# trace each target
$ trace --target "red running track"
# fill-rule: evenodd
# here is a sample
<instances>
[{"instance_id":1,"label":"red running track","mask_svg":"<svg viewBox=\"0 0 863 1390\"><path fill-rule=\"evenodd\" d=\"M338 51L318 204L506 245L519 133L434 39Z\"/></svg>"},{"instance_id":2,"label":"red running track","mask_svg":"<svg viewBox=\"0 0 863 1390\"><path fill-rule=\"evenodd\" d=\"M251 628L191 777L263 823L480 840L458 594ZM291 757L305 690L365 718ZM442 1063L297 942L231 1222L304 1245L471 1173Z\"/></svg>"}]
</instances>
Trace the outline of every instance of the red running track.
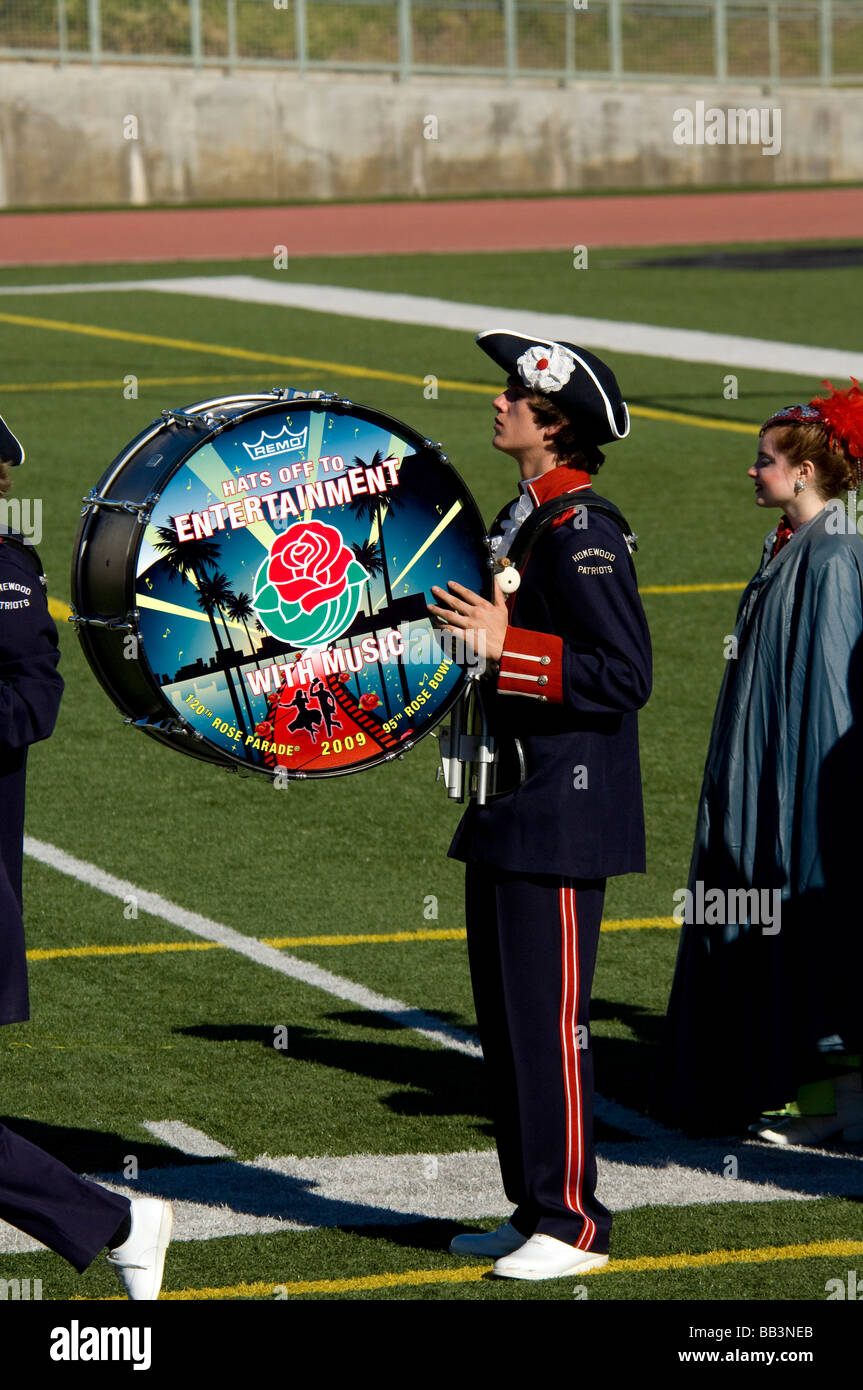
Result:
<instances>
[{"instance_id":1,"label":"red running track","mask_svg":"<svg viewBox=\"0 0 863 1390\"><path fill-rule=\"evenodd\" d=\"M12 213L0 216L0 266L273 257L275 246L286 245L290 256L561 249L583 244L590 247L661 246L852 238L863 236L863 188L821 190L550 198L377 204L335 204L274 208L135 210L114 212Z\"/></svg>"}]
</instances>

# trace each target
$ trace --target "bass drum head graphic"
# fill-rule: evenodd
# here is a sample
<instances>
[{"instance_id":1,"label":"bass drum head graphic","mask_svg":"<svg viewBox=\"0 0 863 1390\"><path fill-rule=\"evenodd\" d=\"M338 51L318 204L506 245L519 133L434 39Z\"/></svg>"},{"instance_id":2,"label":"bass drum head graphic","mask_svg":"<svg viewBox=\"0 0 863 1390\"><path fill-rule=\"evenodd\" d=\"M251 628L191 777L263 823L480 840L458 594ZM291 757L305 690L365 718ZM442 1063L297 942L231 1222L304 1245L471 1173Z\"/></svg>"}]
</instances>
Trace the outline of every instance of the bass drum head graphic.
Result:
<instances>
[{"instance_id":1,"label":"bass drum head graphic","mask_svg":"<svg viewBox=\"0 0 863 1390\"><path fill-rule=\"evenodd\" d=\"M298 397L285 393L210 401L170 412L129 446L86 500L73 563L73 602L83 648L102 684L129 719L163 742L211 762L287 777L320 777L356 771L399 755L435 726L460 694L469 670L448 636L437 631L427 612L432 586L453 579L489 597L491 588L482 520L466 487L439 449L412 429L376 410L333 398Z\"/></svg>"}]
</instances>

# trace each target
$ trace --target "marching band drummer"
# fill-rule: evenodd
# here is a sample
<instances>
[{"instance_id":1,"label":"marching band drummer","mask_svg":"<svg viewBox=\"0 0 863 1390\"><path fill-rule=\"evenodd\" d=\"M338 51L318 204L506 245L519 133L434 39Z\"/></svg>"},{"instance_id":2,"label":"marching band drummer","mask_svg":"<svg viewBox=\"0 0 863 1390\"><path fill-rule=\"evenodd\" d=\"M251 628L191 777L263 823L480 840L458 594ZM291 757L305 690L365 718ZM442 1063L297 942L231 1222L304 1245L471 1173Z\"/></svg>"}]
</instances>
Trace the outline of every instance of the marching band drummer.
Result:
<instances>
[{"instance_id":1,"label":"marching band drummer","mask_svg":"<svg viewBox=\"0 0 863 1390\"><path fill-rule=\"evenodd\" d=\"M48 737L53 730L64 684L56 668L59 656L56 629L48 611L40 563L33 548L12 532L0 531L0 1025L29 1019L26 955L22 913L22 860L27 746ZM0 1218L37 1239L83 1272L105 1246L130 1300L154 1300L158 1295L172 1222L171 1204L155 1198L127 1199L80 1177L42 1150L0 1124ZM10 489L9 467L23 463L25 451L0 417L0 497Z\"/></svg>"},{"instance_id":2,"label":"marching band drummer","mask_svg":"<svg viewBox=\"0 0 863 1390\"><path fill-rule=\"evenodd\" d=\"M636 714L651 690L651 649L623 518L591 490L592 477L604 461L600 446L628 435L630 418L611 370L592 354L574 345L491 331L478 335L477 343L508 376L495 403L493 446L516 460L521 477L519 498L496 519L491 541L497 563L519 552L519 533L550 518L518 563L522 579L503 566L510 597L496 584L493 603L451 580L429 609L448 631L472 636L490 664L483 679L489 723L501 758L517 744L521 773L483 806L471 804L456 833L449 855L466 861L467 933L473 991L491 1093L499 1160L505 1191L516 1208L510 1220L491 1233L456 1236L451 1252L494 1258L498 1276L537 1280L576 1274L607 1263L611 1216L595 1195L596 1171L593 1144L593 1062L589 1039L589 1002L607 876L645 871L644 832Z\"/></svg>"}]
</instances>

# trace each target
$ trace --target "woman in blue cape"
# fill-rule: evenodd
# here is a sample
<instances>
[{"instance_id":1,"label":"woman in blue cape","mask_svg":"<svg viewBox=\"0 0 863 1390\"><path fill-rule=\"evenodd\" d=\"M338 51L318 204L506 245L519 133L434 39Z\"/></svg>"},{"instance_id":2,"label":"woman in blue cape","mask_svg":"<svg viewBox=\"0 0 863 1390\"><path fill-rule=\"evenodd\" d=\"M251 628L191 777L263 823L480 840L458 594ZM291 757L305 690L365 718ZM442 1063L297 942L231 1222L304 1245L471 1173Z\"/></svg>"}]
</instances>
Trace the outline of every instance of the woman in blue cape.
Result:
<instances>
[{"instance_id":1,"label":"woman in blue cape","mask_svg":"<svg viewBox=\"0 0 863 1390\"><path fill-rule=\"evenodd\" d=\"M762 426L756 463L750 468L758 507L782 507L783 517L766 541L760 568L743 594L712 730L700 800L688 890L677 912L685 920L669 1008L672 1117L688 1131L722 1134L748 1127L761 1138L776 1143L818 1143L832 1137L863 1138L863 1096L860 1071L863 958L858 886L863 871L855 845L863 757L863 540L857 533L853 506L837 500L845 488L855 489L863 466L863 395L855 381L853 389L780 411Z\"/></svg>"}]
</instances>

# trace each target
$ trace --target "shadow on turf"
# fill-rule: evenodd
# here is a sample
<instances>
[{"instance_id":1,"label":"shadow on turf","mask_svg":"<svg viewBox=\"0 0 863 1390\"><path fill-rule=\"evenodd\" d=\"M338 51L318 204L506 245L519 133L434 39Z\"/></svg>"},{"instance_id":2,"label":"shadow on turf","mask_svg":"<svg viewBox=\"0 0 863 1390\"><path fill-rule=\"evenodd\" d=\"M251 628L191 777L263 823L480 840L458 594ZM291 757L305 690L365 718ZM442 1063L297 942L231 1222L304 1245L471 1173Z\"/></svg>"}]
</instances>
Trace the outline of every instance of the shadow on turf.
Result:
<instances>
[{"instance_id":1,"label":"shadow on turf","mask_svg":"<svg viewBox=\"0 0 863 1390\"><path fill-rule=\"evenodd\" d=\"M402 1116L466 1116L477 1134L487 1140L493 1136L485 1082L475 1059L449 1050L414 1045L404 1040L397 1043L339 1038L300 1026L289 1026L287 1050L274 1050L272 1025L239 1024L202 1024L176 1030L180 1034L215 1043L256 1043L280 1064L309 1063L328 1067L376 1081L406 1088L380 1097L392 1113ZM617 1019L634 1033L634 1039L597 1038L598 1090L641 1113L647 1108L652 1092L664 1021L638 1007L597 999L592 1002L593 1020ZM406 1038L401 1024L360 1011L346 1010L328 1015L335 1023L376 1032L389 1031ZM627 1142L632 1136L598 1120L596 1139L612 1142Z\"/></svg>"},{"instance_id":2,"label":"shadow on turf","mask_svg":"<svg viewBox=\"0 0 863 1390\"><path fill-rule=\"evenodd\" d=\"M381 1082L410 1088L380 1098L397 1115L463 1115L475 1122L479 1133L490 1134L482 1076L475 1059L450 1050L416 1046L407 1041L389 1043L371 1039L339 1038L300 1026L288 1027L288 1048L283 1051L274 1050L272 1025L210 1024L178 1029L178 1033L216 1043L257 1042L282 1064L312 1063ZM376 1033L390 1029L405 1040L407 1034L401 1025L358 1010L329 1015L335 1023L356 1028L374 1029Z\"/></svg>"},{"instance_id":3,"label":"shadow on turf","mask_svg":"<svg viewBox=\"0 0 863 1390\"><path fill-rule=\"evenodd\" d=\"M114 1133L60 1126L9 1116L0 1116L0 1122L20 1136L58 1159L78 1173L109 1172L118 1174L117 1181L126 1181L121 1174L129 1156L134 1154L139 1170L167 1166L178 1167L201 1164L208 1161L182 1154L167 1146Z\"/></svg>"}]
</instances>

